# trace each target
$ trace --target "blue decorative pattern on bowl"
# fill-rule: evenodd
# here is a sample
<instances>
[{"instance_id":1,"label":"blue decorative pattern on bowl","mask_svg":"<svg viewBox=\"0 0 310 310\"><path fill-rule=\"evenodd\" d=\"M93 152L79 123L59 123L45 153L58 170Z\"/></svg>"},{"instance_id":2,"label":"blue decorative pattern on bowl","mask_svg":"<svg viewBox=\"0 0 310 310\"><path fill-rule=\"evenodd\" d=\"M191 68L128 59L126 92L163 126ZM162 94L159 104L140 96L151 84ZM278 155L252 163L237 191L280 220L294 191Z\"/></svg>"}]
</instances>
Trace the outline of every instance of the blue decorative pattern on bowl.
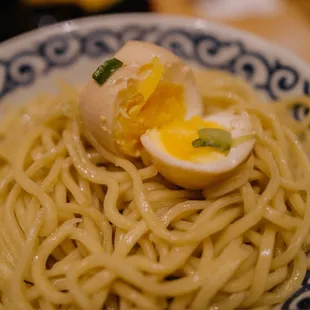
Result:
<instances>
[{"instance_id":1,"label":"blue decorative pattern on bowl","mask_svg":"<svg viewBox=\"0 0 310 310\"><path fill-rule=\"evenodd\" d=\"M48 79L53 71L60 69L59 74L70 71L73 66L86 59L101 59L115 53L127 40L143 40L152 42L168 48L184 59L202 67L225 70L246 78L256 88L274 100L293 94L304 95L310 95L310 71L307 66L293 56L270 44L255 38L247 34L216 25L197 20L147 15L129 15L124 17L120 15L115 17L92 18L74 22L69 31L64 31L64 24L34 33L19 37L13 41L0 46L0 50L8 51L4 56L0 54L0 99L8 97L18 90L36 86L36 82L41 79ZM308 272L302 286L280 309L310 309L310 272ZM310 111L299 104L295 106L294 116L298 118L302 117Z\"/></svg>"},{"instance_id":2,"label":"blue decorative pattern on bowl","mask_svg":"<svg viewBox=\"0 0 310 310\"><path fill-rule=\"evenodd\" d=\"M186 31L178 27L163 30L155 26L144 27L136 24L130 24L116 31L107 27L97 28L90 31L85 35L75 32L68 34L57 34L37 43L35 47L23 50L6 59L0 59L0 65L6 74L0 89L0 98L10 92L19 87L30 85L43 74L48 74L51 69L67 67L73 64L79 57L84 56L92 58L101 58L115 52L128 40L140 40L149 41L163 46L170 49L177 55L188 61L194 61L202 67L225 70L244 77L251 82L256 88L266 92L271 99L278 99L281 93L292 91L299 86L303 87L304 94L310 95L310 84L309 80L301 78L297 70L292 66L277 60L270 62L263 54L249 48L240 40L223 40L219 37L211 33L192 31Z\"/></svg>"}]
</instances>

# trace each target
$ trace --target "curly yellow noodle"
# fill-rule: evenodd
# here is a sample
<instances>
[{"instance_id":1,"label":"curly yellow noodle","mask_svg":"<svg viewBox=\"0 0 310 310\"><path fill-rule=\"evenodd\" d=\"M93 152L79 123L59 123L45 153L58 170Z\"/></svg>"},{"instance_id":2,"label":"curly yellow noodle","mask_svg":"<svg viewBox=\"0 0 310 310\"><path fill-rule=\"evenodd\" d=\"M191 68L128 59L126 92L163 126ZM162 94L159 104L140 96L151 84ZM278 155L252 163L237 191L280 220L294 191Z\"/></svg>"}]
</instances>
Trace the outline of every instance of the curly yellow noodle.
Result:
<instances>
[{"instance_id":1,"label":"curly yellow noodle","mask_svg":"<svg viewBox=\"0 0 310 310\"><path fill-rule=\"evenodd\" d=\"M102 147L80 122L77 104L78 92L74 87L61 83L59 95L42 95L25 105L15 107L3 106L4 115L0 127L0 310L83 310L200 309L218 310L237 309L266 310L284 302L299 288L310 265L306 253L310 245L310 163L307 155L310 150L310 115L299 115L299 122L291 118L291 110L302 103L304 108L310 108L310 99L300 97L275 102L271 104L242 79L219 71L201 70L195 73L205 107L205 114L228 109L232 111L247 111L251 116L257 139L253 153L230 177L201 191L181 189L162 178L144 153L141 160L130 161L117 156Z\"/></svg>"},{"instance_id":2,"label":"curly yellow noodle","mask_svg":"<svg viewBox=\"0 0 310 310\"><path fill-rule=\"evenodd\" d=\"M12 302L14 307L23 309L28 310L32 309L31 305L27 299L24 292L25 283L23 281L23 277L25 272L26 272L30 265L37 240L39 231L43 223L43 211L38 211L33 227L29 231L26 240L26 245L22 253L24 259L19 261L12 275L12 284L10 294Z\"/></svg>"}]
</instances>

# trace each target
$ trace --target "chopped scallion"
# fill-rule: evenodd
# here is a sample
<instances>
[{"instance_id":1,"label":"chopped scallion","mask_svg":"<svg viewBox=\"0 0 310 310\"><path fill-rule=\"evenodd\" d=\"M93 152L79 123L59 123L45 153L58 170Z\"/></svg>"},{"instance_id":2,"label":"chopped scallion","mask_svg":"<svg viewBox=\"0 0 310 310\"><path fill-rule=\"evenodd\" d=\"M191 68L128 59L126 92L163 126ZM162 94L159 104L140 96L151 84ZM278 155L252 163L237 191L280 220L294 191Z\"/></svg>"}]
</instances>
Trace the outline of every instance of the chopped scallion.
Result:
<instances>
[{"instance_id":1,"label":"chopped scallion","mask_svg":"<svg viewBox=\"0 0 310 310\"><path fill-rule=\"evenodd\" d=\"M223 152L227 152L233 147L235 147L241 144L257 138L256 134L251 134L242 136L232 139L232 136L230 132L226 130L217 128L204 128L199 130L198 131L198 138L192 142L192 146L196 148L201 147L212 147L217 149Z\"/></svg>"},{"instance_id":2,"label":"chopped scallion","mask_svg":"<svg viewBox=\"0 0 310 310\"><path fill-rule=\"evenodd\" d=\"M192 142L192 146L196 148L201 147L212 147L224 152L229 150L230 148L231 147L227 148L227 146L224 146L224 147L219 143L209 140L205 140L198 138Z\"/></svg>"},{"instance_id":3,"label":"chopped scallion","mask_svg":"<svg viewBox=\"0 0 310 310\"><path fill-rule=\"evenodd\" d=\"M109 77L118 69L121 67L122 67L123 63L119 60L115 58L113 58L106 61L96 69L97 70L93 73L92 78L100 85L104 84Z\"/></svg>"},{"instance_id":4,"label":"chopped scallion","mask_svg":"<svg viewBox=\"0 0 310 310\"><path fill-rule=\"evenodd\" d=\"M197 139L192 142L193 147L206 147L204 146L212 147L216 148L223 152L228 151L230 150L232 141L232 137L230 132L223 129L215 128L203 128L198 131L198 135L199 139Z\"/></svg>"}]
</instances>

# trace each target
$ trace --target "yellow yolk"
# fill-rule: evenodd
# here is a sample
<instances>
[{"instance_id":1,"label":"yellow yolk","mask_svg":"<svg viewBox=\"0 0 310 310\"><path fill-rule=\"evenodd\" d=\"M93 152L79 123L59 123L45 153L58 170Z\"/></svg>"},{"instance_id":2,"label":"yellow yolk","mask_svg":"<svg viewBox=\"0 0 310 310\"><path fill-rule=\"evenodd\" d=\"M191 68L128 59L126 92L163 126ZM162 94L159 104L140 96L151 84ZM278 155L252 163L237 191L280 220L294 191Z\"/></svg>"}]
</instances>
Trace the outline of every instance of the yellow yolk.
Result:
<instances>
[{"instance_id":1,"label":"yellow yolk","mask_svg":"<svg viewBox=\"0 0 310 310\"><path fill-rule=\"evenodd\" d=\"M162 78L164 73L164 68L162 64L159 61L158 57L154 57L152 61L152 63L147 64L141 67L139 71L140 74L145 72L146 71L151 70L151 73L142 81L140 83L138 88L138 92L143 96L145 101L149 99L156 89Z\"/></svg>"},{"instance_id":2,"label":"yellow yolk","mask_svg":"<svg viewBox=\"0 0 310 310\"><path fill-rule=\"evenodd\" d=\"M139 149L141 149L140 137L150 128L158 128L163 124L178 119L184 119L185 114L184 93L183 87L169 82L160 81L152 95L148 95L152 86L148 86L148 88L144 93L144 95L137 91L141 85L137 85L136 81L132 81L131 85L127 88L124 100L120 106L120 112L115 132L116 141L124 153L131 156L138 156ZM145 97L150 97L146 102ZM156 77L152 82L156 81ZM125 99L129 97L131 99Z\"/></svg>"},{"instance_id":3,"label":"yellow yolk","mask_svg":"<svg viewBox=\"0 0 310 310\"><path fill-rule=\"evenodd\" d=\"M204 147L194 148L191 142L198 138L197 131L202 128L222 128L214 122L208 122L204 121L200 116L196 116L187 121L182 118L177 119L171 122L164 124L160 129L160 139L166 151L172 156L178 159L183 160L189 161L195 163L206 163L220 158L224 156L222 153L211 147Z\"/></svg>"}]
</instances>

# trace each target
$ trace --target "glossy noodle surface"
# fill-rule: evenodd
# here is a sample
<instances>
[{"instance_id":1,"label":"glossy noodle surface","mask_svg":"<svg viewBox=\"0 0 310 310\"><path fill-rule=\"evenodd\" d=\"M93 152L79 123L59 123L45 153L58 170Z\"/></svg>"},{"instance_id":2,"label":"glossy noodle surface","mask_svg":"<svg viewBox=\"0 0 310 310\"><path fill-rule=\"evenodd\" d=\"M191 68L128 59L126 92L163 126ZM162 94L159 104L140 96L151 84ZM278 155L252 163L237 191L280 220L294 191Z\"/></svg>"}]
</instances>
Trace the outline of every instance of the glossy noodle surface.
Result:
<instances>
[{"instance_id":1,"label":"glossy noodle surface","mask_svg":"<svg viewBox=\"0 0 310 310\"><path fill-rule=\"evenodd\" d=\"M298 101L310 107L310 100L306 98L293 98L286 101L269 104L253 89L239 78L217 71L196 71L195 76L204 100L206 114L229 109L233 111L247 111L252 119L257 138L253 152L232 176L202 191L189 191L171 184L159 175L155 167L139 160L131 161L117 157L106 150L86 131L80 121L77 105L78 91L73 87L62 84L59 95L40 95L28 104L13 108L4 107L4 116L0 124L0 309L44 310L113 309L129 310L140 309L248 309L273 306L285 301L300 287L308 267L306 251L309 247L310 207L310 165L306 155L310 150L308 127L309 115L301 121L294 121L289 110Z\"/></svg>"}]
</instances>

